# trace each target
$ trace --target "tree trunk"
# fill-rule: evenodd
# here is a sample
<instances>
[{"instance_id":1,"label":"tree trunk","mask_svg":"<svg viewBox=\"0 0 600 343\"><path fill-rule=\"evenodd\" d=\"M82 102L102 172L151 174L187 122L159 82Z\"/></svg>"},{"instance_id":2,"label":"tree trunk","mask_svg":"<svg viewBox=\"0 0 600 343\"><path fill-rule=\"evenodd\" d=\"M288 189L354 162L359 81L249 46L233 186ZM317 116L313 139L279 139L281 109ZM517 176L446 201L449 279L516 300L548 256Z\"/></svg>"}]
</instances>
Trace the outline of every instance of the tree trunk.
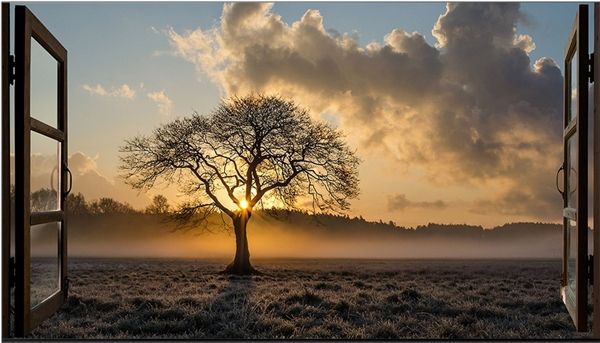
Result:
<instances>
[{"instance_id":1,"label":"tree trunk","mask_svg":"<svg viewBox=\"0 0 600 343\"><path fill-rule=\"evenodd\" d=\"M226 268L224 272L229 274L244 275L248 275L258 273L250 264L250 256L249 252L246 227L247 223L250 218L250 212L242 212L233 219L234 230L236 241L236 251L234 259Z\"/></svg>"}]
</instances>

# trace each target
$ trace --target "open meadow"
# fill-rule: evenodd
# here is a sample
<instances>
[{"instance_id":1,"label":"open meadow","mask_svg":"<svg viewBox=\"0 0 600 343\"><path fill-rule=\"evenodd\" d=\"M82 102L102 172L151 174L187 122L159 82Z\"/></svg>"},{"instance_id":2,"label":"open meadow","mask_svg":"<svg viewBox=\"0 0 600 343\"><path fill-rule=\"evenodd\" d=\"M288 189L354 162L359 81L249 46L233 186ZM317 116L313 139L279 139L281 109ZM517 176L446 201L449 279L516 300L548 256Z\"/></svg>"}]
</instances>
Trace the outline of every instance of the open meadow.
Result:
<instances>
[{"instance_id":1,"label":"open meadow","mask_svg":"<svg viewBox=\"0 0 600 343\"><path fill-rule=\"evenodd\" d=\"M403 260L257 259L254 264L264 275L237 277L220 274L226 260L156 259L92 259L78 258L69 261L70 294L67 302L58 313L38 327L29 337L36 338L293 338L399 339L506 338L568 338L585 337L576 333L559 295L560 260Z\"/></svg>"}]
</instances>

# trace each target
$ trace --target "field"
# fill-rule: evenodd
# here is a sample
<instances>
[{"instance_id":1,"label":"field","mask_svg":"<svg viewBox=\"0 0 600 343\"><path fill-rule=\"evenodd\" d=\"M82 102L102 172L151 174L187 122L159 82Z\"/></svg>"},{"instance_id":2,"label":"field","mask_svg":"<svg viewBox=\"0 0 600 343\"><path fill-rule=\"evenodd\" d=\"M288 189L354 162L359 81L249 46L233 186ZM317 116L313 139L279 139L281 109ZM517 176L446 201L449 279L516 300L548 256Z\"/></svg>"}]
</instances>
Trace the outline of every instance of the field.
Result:
<instances>
[{"instance_id":1,"label":"field","mask_svg":"<svg viewBox=\"0 0 600 343\"><path fill-rule=\"evenodd\" d=\"M256 260L255 265L265 274L251 277L230 277L219 273L226 261L209 260L89 259L71 259L70 264L70 298L61 310L31 333L32 338L342 338L350 339L379 338L445 339L462 338L574 338L583 336L577 334L559 297L560 262L555 260Z\"/></svg>"}]
</instances>

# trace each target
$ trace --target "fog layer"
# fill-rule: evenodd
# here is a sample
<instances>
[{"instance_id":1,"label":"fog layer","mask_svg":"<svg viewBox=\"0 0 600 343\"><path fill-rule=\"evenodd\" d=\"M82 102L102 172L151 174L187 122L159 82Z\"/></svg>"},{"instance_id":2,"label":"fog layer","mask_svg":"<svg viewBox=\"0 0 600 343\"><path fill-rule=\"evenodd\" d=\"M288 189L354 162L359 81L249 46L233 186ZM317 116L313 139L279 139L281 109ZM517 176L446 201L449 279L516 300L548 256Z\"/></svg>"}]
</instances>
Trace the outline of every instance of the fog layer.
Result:
<instances>
[{"instance_id":1,"label":"fog layer","mask_svg":"<svg viewBox=\"0 0 600 343\"><path fill-rule=\"evenodd\" d=\"M476 226L431 224L414 229L397 227L393 224L368 222L361 219L335 216L311 216L299 213L286 214L276 217L260 214L253 216L249 224L248 234L251 258L287 257L294 258L560 258L562 246L562 230L560 225L527 223L511 224L491 229ZM199 228L185 231L177 230L175 223L167 221L161 215L89 215L71 216L68 229L69 256L107 257L232 258L235 250L235 240L233 234L226 229L229 222L209 225L210 232ZM52 229L33 235L32 255L51 255L54 245Z\"/></svg>"}]
</instances>

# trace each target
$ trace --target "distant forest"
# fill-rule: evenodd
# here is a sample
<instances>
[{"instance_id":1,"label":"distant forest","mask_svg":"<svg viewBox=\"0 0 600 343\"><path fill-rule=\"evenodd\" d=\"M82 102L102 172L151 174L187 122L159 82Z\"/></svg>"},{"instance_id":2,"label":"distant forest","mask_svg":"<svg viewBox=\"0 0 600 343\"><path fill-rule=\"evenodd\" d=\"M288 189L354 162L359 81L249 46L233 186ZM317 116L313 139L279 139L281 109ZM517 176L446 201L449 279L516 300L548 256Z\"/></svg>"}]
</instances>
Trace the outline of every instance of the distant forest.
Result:
<instances>
[{"instance_id":1,"label":"distant forest","mask_svg":"<svg viewBox=\"0 0 600 343\"><path fill-rule=\"evenodd\" d=\"M308 211L280 209L262 209L257 212L270 217L285 222L291 222L304 226L310 226L320 230L325 229L351 231L358 230L362 232L366 230L375 230L381 232L398 233L404 231L408 233L417 233L429 235L450 233L454 236L476 236L480 234L488 234L492 231L504 235L514 231L522 234L526 232L530 234L554 232L563 226L559 224L532 222L509 223L491 228L486 228L477 225L459 224L444 224L430 223L412 228L397 225L394 221L367 221L361 216L354 216L326 213L319 213L315 214ZM146 214L167 216L174 213L174 208L169 204L167 198L162 195L155 195L151 204L142 210L133 208L130 204L113 199L109 197L104 197L88 202L82 193L68 194L67 201L67 209L71 215L136 215ZM56 207L56 191L44 188L31 193L32 211L47 211Z\"/></svg>"},{"instance_id":2,"label":"distant forest","mask_svg":"<svg viewBox=\"0 0 600 343\"><path fill-rule=\"evenodd\" d=\"M249 242L255 249L254 257L343 258L560 258L562 250L562 225L555 223L509 223L491 228L485 228L479 225L430 223L414 227L399 226L393 221L369 221L360 216L333 214L316 214L306 211L278 209L263 209L253 211L253 220L249 227ZM108 197L87 202L83 194L69 194L67 207L70 214L68 231L70 252L73 256L126 257L207 257L230 258L234 241L229 220L213 213L204 224L198 222L183 228L174 218L174 209L163 195L156 195L150 205L143 209L135 209L130 205ZM42 189L31 194L31 202L34 212L56 209L56 192ZM51 254L55 233L51 230L38 230L36 247L39 254Z\"/></svg>"}]
</instances>

